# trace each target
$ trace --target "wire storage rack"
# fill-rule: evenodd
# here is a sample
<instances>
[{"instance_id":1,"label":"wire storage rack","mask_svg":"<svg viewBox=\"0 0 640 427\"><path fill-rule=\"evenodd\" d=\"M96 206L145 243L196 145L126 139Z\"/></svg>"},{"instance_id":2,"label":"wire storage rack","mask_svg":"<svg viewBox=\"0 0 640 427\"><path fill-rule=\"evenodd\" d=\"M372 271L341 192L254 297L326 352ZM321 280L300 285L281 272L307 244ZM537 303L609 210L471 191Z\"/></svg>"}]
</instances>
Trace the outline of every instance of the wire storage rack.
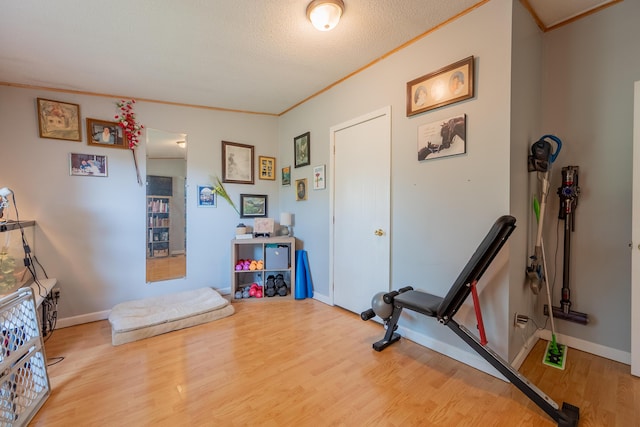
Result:
<instances>
[{"instance_id":1,"label":"wire storage rack","mask_svg":"<svg viewBox=\"0 0 640 427\"><path fill-rule=\"evenodd\" d=\"M50 395L50 384L46 366L46 359L43 340L40 331L32 288L20 288L13 293L0 298L0 426L26 426Z\"/></svg>"}]
</instances>

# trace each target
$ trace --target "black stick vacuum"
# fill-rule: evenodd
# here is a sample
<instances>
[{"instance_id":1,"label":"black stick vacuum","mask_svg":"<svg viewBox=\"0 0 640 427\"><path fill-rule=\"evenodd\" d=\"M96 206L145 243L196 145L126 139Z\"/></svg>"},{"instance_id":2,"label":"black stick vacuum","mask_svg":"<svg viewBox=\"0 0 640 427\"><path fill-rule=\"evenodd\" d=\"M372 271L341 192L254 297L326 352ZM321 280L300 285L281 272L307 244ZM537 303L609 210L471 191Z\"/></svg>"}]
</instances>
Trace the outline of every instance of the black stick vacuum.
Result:
<instances>
[{"instance_id":1,"label":"black stick vacuum","mask_svg":"<svg viewBox=\"0 0 640 427\"><path fill-rule=\"evenodd\" d=\"M563 282L561 296L560 307L552 306L553 317L586 325L589 320L587 314L571 310L570 289L569 287L570 279L571 232L575 231L575 225L574 216L580 190L578 183L579 166L567 166L562 169L562 185L558 190L560 201L559 219L565 221L564 232ZM548 308L545 304L545 315L548 315Z\"/></svg>"}]
</instances>

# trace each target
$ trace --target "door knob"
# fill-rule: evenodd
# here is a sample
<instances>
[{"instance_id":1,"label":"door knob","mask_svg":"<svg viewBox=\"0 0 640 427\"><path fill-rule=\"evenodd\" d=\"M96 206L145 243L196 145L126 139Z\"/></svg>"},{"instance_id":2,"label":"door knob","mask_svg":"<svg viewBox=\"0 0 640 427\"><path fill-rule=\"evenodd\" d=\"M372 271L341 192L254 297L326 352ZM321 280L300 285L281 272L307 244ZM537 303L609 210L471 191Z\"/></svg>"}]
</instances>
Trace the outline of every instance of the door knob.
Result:
<instances>
[{"instance_id":1,"label":"door knob","mask_svg":"<svg viewBox=\"0 0 640 427\"><path fill-rule=\"evenodd\" d=\"M384 231L382 229L378 229L373 233L377 236L381 236L384 235Z\"/></svg>"}]
</instances>

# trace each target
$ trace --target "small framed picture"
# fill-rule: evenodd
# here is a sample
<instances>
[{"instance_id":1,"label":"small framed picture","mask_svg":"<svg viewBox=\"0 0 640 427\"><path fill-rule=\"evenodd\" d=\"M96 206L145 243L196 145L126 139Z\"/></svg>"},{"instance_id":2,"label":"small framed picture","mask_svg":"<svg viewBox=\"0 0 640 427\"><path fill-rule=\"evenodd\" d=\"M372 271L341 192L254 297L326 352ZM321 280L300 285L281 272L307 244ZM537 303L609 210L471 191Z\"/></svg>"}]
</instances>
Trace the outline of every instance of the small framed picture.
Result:
<instances>
[{"instance_id":1,"label":"small framed picture","mask_svg":"<svg viewBox=\"0 0 640 427\"><path fill-rule=\"evenodd\" d=\"M295 168L302 167L310 164L310 132L307 132L294 138L294 164Z\"/></svg>"},{"instance_id":2,"label":"small framed picture","mask_svg":"<svg viewBox=\"0 0 640 427\"><path fill-rule=\"evenodd\" d=\"M305 178L303 179L298 179L295 181L296 191L296 201L302 201L307 200L307 179Z\"/></svg>"},{"instance_id":3,"label":"small framed picture","mask_svg":"<svg viewBox=\"0 0 640 427\"><path fill-rule=\"evenodd\" d=\"M103 155L70 153L69 161L70 167L70 175L75 176L85 176L108 177L107 156Z\"/></svg>"},{"instance_id":4,"label":"small framed picture","mask_svg":"<svg viewBox=\"0 0 640 427\"><path fill-rule=\"evenodd\" d=\"M222 141L222 174L223 176L222 183L254 184L254 146L232 142Z\"/></svg>"},{"instance_id":5,"label":"small framed picture","mask_svg":"<svg viewBox=\"0 0 640 427\"><path fill-rule=\"evenodd\" d=\"M217 203L216 193L212 190L215 188L211 185L197 185L198 193L198 207L217 207L216 201Z\"/></svg>"},{"instance_id":6,"label":"small framed picture","mask_svg":"<svg viewBox=\"0 0 640 427\"><path fill-rule=\"evenodd\" d=\"M122 129L116 122L111 122L88 118L86 120L88 145L100 146L114 148L129 149L129 147Z\"/></svg>"},{"instance_id":7,"label":"small framed picture","mask_svg":"<svg viewBox=\"0 0 640 427\"><path fill-rule=\"evenodd\" d=\"M37 106L39 129L39 136L43 138L60 139L74 141L81 141L80 105L76 104L45 99L37 98Z\"/></svg>"},{"instance_id":8,"label":"small framed picture","mask_svg":"<svg viewBox=\"0 0 640 427\"><path fill-rule=\"evenodd\" d=\"M320 190L326 188L325 171L325 165L320 165L313 168L313 190Z\"/></svg>"},{"instance_id":9,"label":"small framed picture","mask_svg":"<svg viewBox=\"0 0 640 427\"><path fill-rule=\"evenodd\" d=\"M267 195L241 194L240 197L240 218L267 217Z\"/></svg>"},{"instance_id":10,"label":"small framed picture","mask_svg":"<svg viewBox=\"0 0 640 427\"><path fill-rule=\"evenodd\" d=\"M283 167L281 172L282 174L282 185L285 186L289 186L291 183L291 173L290 166L285 166L287 167Z\"/></svg>"},{"instance_id":11,"label":"small framed picture","mask_svg":"<svg viewBox=\"0 0 640 427\"><path fill-rule=\"evenodd\" d=\"M406 113L407 117L464 100L473 97L474 79L474 57L471 56L462 60L444 67L441 69L408 82L406 88Z\"/></svg>"},{"instance_id":12,"label":"small framed picture","mask_svg":"<svg viewBox=\"0 0 640 427\"><path fill-rule=\"evenodd\" d=\"M417 149L418 161L429 160L441 157L451 156L466 153L466 115L464 114L458 116L452 117L427 124L418 127L418 145Z\"/></svg>"},{"instance_id":13,"label":"small framed picture","mask_svg":"<svg viewBox=\"0 0 640 427\"><path fill-rule=\"evenodd\" d=\"M260 234L265 235L268 237L274 233L274 218L255 218L254 223L254 227L253 232L256 234Z\"/></svg>"},{"instance_id":14,"label":"small framed picture","mask_svg":"<svg viewBox=\"0 0 640 427\"><path fill-rule=\"evenodd\" d=\"M275 180L276 172L276 159L272 157L263 156L259 156L259 179L266 180Z\"/></svg>"}]
</instances>

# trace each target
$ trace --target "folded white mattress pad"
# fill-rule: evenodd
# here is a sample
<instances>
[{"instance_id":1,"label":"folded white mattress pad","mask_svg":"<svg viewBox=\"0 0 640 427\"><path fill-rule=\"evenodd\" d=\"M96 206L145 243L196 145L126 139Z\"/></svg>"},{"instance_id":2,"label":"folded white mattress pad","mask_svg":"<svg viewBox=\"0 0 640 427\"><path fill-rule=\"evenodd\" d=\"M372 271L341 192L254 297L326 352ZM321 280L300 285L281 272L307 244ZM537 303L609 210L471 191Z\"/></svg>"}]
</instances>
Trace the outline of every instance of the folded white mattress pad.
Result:
<instances>
[{"instance_id":1,"label":"folded white mattress pad","mask_svg":"<svg viewBox=\"0 0 640 427\"><path fill-rule=\"evenodd\" d=\"M218 292L211 288L202 288L193 290L120 303L113 307L109 316L109 321L112 327L112 344L117 345L149 337L218 319L233 314L234 310L229 301L220 296Z\"/></svg>"}]
</instances>

